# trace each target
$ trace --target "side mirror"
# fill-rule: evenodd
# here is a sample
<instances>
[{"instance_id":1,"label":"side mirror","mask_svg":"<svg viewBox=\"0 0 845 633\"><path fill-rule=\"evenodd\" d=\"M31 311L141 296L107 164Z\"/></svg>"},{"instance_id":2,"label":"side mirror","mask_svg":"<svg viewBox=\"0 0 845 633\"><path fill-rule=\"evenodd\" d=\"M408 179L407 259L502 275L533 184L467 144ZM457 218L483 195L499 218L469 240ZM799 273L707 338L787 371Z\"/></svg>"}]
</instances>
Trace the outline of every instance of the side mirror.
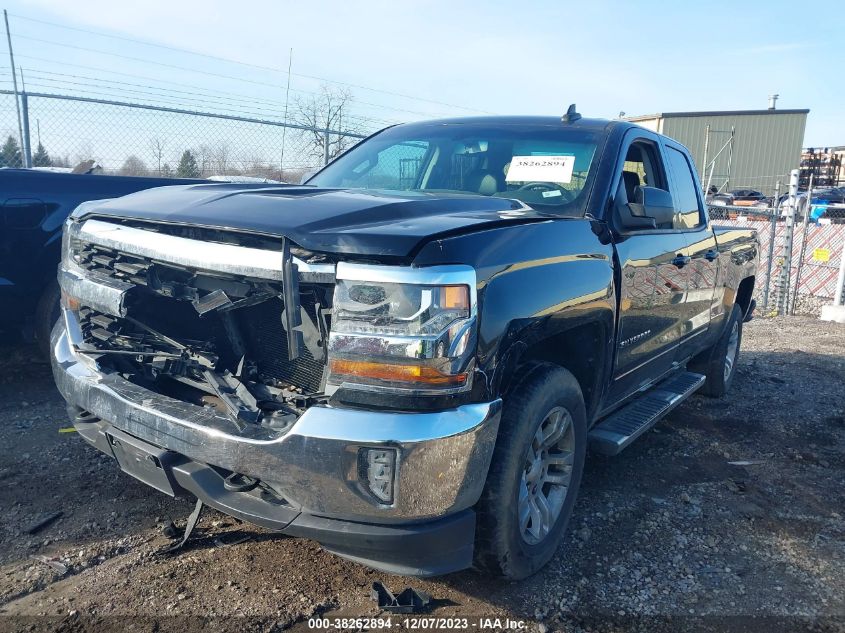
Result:
<instances>
[{"instance_id":1,"label":"side mirror","mask_svg":"<svg viewBox=\"0 0 845 633\"><path fill-rule=\"evenodd\" d=\"M654 187L640 186L636 188L635 201L628 204L633 220L631 228L659 228L663 225L672 224L675 212L672 196L668 191ZM623 218L623 224L628 225Z\"/></svg>"}]
</instances>

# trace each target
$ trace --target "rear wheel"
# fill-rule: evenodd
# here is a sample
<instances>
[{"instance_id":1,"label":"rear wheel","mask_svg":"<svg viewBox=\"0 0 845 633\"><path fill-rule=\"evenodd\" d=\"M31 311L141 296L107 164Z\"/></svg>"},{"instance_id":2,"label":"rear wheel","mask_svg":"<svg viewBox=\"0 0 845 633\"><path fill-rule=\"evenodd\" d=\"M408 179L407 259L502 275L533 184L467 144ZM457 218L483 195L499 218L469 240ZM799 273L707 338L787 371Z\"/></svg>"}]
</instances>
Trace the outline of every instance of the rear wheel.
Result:
<instances>
[{"instance_id":1,"label":"rear wheel","mask_svg":"<svg viewBox=\"0 0 845 633\"><path fill-rule=\"evenodd\" d=\"M729 389L735 376L742 338L742 311L739 305L734 305L728 318L724 331L715 345L701 354L690 362L689 369L706 375L706 381L700 391L701 394L713 397L723 397Z\"/></svg>"},{"instance_id":2,"label":"rear wheel","mask_svg":"<svg viewBox=\"0 0 845 633\"><path fill-rule=\"evenodd\" d=\"M570 517L583 471L586 449L586 418L581 390L575 378L566 370L550 364L535 364L528 367L524 377L511 391L505 402L498 439L485 488L477 508L476 567L514 579L524 578L538 571L554 555Z\"/></svg>"}]
</instances>

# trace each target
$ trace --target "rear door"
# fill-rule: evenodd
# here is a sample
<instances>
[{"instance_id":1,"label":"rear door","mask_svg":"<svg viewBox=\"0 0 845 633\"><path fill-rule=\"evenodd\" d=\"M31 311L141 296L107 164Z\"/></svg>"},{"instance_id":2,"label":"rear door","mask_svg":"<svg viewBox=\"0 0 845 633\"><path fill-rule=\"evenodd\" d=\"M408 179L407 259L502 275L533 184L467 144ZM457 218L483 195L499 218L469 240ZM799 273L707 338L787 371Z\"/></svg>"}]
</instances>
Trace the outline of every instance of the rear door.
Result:
<instances>
[{"instance_id":1,"label":"rear door","mask_svg":"<svg viewBox=\"0 0 845 633\"><path fill-rule=\"evenodd\" d=\"M712 318L717 318L722 304L722 296L716 296L716 290L719 267L719 254L717 242L709 224L701 191L693 165L683 148L667 140L664 144L666 163L669 171L675 210L674 228L683 233L687 243L685 254L688 258L687 269L688 288L684 301L684 310L679 358L684 359L702 350L708 343L707 333Z\"/></svg>"},{"instance_id":2,"label":"rear door","mask_svg":"<svg viewBox=\"0 0 845 633\"><path fill-rule=\"evenodd\" d=\"M685 258L689 245L683 232L668 224L652 229L623 230L617 235L615 247L619 261L620 290L615 369L608 400L610 406L663 376L674 366L683 332L688 276ZM614 212L629 212L625 200L633 201L638 186L649 186L669 190L670 184L659 137L644 130L631 130L626 138L618 164L614 182Z\"/></svg>"}]
</instances>

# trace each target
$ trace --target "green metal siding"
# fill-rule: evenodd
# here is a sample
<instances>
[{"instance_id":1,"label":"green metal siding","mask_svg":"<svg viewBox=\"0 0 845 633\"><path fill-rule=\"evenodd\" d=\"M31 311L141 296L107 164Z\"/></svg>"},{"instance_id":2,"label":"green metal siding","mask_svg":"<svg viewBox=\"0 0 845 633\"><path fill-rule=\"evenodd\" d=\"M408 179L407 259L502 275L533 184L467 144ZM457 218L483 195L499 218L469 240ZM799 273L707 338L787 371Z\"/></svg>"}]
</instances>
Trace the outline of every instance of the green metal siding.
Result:
<instances>
[{"instance_id":1,"label":"green metal siding","mask_svg":"<svg viewBox=\"0 0 845 633\"><path fill-rule=\"evenodd\" d=\"M689 149L701 174L703 168L706 125L710 124L711 130L708 152L708 163L728 139L731 126L735 127L732 166L730 176L729 188L747 187L760 190L768 194L773 192L776 180L781 180L785 186L788 182L789 172L799 166L807 115L803 113L782 113L687 116L669 116L659 118L659 132L679 141ZM715 176L727 174L727 148L716 162L713 184L719 186L724 180Z\"/></svg>"}]
</instances>

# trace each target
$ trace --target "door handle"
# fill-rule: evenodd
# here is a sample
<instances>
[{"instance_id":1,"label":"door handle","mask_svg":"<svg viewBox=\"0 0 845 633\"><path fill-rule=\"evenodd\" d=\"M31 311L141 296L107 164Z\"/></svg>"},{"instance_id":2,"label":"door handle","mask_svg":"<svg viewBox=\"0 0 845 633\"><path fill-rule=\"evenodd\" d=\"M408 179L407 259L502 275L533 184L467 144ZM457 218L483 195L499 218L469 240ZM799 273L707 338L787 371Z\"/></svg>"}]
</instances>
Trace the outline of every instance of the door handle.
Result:
<instances>
[{"instance_id":1,"label":"door handle","mask_svg":"<svg viewBox=\"0 0 845 633\"><path fill-rule=\"evenodd\" d=\"M682 268L689 263L692 259L688 256L678 254L675 258L671 260L671 263L678 268Z\"/></svg>"},{"instance_id":2,"label":"door handle","mask_svg":"<svg viewBox=\"0 0 845 633\"><path fill-rule=\"evenodd\" d=\"M719 253L716 249L711 249L707 251L706 252L704 256L707 260L712 262L718 258Z\"/></svg>"}]
</instances>

